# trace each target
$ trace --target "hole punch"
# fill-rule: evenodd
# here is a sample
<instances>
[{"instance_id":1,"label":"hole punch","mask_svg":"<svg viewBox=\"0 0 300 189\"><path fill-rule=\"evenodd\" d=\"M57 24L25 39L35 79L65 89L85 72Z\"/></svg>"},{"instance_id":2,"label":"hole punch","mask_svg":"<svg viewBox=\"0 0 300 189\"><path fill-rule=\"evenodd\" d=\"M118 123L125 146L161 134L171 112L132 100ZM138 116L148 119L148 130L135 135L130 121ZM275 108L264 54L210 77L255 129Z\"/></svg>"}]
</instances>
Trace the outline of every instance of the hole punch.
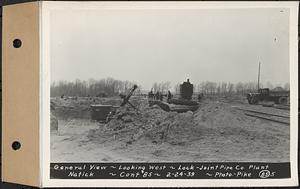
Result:
<instances>
[{"instance_id":1,"label":"hole punch","mask_svg":"<svg viewBox=\"0 0 300 189\"><path fill-rule=\"evenodd\" d=\"M22 41L19 39L14 39L13 42L13 47L16 48L20 48L22 45Z\"/></svg>"},{"instance_id":2,"label":"hole punch","mask_svg":"<svg viewBox=\"0 0 300 189\"><path fill-rule=\"evenodd\" d=\"M12 148L15 150L19 150L21 147L21 143L18 141L14 141L12 144Z\"/></svg>"}]
</instances>

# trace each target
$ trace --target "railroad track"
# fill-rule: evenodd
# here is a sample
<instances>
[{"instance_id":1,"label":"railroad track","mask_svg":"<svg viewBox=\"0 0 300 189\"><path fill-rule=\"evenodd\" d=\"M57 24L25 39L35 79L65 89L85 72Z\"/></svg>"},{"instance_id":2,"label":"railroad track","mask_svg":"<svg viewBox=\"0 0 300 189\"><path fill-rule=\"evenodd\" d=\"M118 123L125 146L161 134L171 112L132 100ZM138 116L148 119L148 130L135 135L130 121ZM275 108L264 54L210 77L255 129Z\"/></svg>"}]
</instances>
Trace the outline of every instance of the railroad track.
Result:
<instances>
[{"instance_id":1,"label":"railroad track","mask_svg":"<svg viewBox=\"0 0 300 189\"><path fill-rule=\"evenodd\" d=\"M288 125L290 125L290 117L291 116L282 114L283 115L269 113L267 112L253 110L238 108L236 108L245 112L244 114L248 116L257 118L266 120L283 124Z\"/></svg>"},{"instance_id":2,"label":"railroad track","mask_svg":"<svg viewBox=\"0 0 300 189\"><path fill-rule=\"evenodd\" d=\"M286 110L290 110L290 105L274 105L274 108Z\"/></svg>"}]
</instances>

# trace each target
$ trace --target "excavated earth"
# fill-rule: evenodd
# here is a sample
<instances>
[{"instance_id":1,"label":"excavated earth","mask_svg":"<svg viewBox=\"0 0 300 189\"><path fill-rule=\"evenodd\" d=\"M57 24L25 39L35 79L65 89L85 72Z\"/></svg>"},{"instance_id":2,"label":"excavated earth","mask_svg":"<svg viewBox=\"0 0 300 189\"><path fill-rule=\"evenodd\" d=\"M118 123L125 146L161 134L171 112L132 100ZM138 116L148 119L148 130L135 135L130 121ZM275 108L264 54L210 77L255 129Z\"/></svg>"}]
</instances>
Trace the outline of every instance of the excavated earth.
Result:
<instances>
[{"instance_id":1,"label":"excavated earth","mask_svg":"<svg viewBox=\"0 0 300 189\"><path fill-rule=\"evenodd\" d=\"M146 98L134 98L130 101L139 108L139 112L128 106L119 108L109 123L105 124L90 120L90 104L108 104L117 105L121 103L117 97L113 98L92 99L84 98L73 100L52 99L53 108L51 112L58 121L58 131L51 133L51 161L69 162L82 161L111 161L115 162L130 161L158 162L177 161L193 162L198 161L244 161L285 162L289 161L290 127L287 125L247 116L240 108L245 108L279 114L288 114L287 110L280 110L270 107L248 105L244 98L220 98L206 99L200 104L200 108L194 112L179 113L162 111L157 105L149 107Z\"/></svg>"}]
</instances>

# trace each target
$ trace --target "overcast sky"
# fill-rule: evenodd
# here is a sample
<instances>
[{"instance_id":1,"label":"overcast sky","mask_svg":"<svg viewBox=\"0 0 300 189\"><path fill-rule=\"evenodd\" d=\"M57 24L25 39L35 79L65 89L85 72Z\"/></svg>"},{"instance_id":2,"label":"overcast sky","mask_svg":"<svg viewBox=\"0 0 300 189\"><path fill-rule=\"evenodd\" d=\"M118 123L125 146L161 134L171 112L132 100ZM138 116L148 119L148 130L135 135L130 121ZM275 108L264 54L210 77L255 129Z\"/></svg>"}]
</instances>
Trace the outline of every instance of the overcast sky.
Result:
<instances>
[{"instance_id":1,"label":"overcast sky","mask_svg":"<svg viewBox=\"0 0 300 189\"><path fill-rule=\"evenodd\" d=\"M150 89L154 82L171 81L173 85L189 78L192 83L200 83L201 81L230 82L236 83L240 82L257 81L258 64L261 60L261 79L264 84L268 81L274 84L283 84L289 81L289 13L287 9L204 9L202 10L100 10L56 11L51 14L50 33L51 82L63 80L72 81L76 79L87 80L91 78L97 79L112 77L116 79L134 81L142 85L144 89Z\"/></svg>"}]
</instances>

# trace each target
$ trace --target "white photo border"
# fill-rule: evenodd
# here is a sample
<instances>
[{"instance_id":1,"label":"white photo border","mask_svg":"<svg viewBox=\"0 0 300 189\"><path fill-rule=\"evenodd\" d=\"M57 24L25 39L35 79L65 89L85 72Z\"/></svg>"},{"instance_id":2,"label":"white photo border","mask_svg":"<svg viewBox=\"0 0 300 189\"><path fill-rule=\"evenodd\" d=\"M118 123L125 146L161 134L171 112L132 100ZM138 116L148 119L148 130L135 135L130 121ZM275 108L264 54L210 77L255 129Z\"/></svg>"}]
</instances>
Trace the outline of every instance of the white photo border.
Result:
<instances>
[{"instance_id":1,"label":"white photo border","mask_svg":"<svg viewBox=\"0 0 300 189\"><path fill-rule=\"evenodd\" d=\"M42 187L97 187L101 186L110 187L221 187L262 186L297 186L298 184L298 99L298 2L206 2L142 2L135 2L131 1L127 2L58 2L45 1L40 3L40 64L40 124L41 180ZM117 179L97 179L93 180L75 179L50 179L50 80L50 26L51 12L55 10L84 10L107 9L175 9L213 9L256 8L288 8L290 11L290 31L289 35L290 47L290 94L291 103L290 110L291 114L290 135L290 150L291 178L287 179L195 179Z\"/></svg>"}]
</instances>

